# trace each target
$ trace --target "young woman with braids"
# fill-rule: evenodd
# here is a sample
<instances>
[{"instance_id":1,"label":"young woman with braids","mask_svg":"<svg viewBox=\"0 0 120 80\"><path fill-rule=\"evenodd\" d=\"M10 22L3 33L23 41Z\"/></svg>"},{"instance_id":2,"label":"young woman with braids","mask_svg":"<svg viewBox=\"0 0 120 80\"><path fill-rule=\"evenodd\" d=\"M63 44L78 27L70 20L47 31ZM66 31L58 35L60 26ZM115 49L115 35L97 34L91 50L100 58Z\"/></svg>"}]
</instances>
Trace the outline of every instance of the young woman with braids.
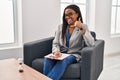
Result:
<instances>
[{"instance_id":1,"label":"young woman with braids","mask_svg":"<svg viewBox=\"0 0 120 80\"><path fill-rule=\"evenodd\" d=\"M53 41L52 53L57 57L59 57L63 54L61 53L72 54L63 60L57 60L45 58L44 61L44 68L43 70L44 74L54 80L60 80L66 69L70 64L78 62L80 59L80 55L77 53L81 53L80 52L82 48L82 40L84 39L86 44L88 45L86 46L93 46L94 44L94 39L91 34L86 24L83 23L83 20L82 15L80 9L77 5L71 4L73 5L69 5L64 9L63 18L63 22L62 24L58 26L58 29L55 35L55 37Z\"/></svg>"}]
</instances>

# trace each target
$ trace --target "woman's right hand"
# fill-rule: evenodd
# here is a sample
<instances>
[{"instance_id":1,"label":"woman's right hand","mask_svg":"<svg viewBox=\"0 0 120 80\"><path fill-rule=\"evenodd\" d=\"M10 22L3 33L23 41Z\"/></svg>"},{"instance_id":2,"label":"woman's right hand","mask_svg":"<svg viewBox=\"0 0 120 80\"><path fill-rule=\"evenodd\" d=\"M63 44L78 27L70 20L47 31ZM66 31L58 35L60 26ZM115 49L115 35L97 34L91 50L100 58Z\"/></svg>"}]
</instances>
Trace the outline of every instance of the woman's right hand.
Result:
<instances>
[{"instance_id":1,"label":"woman's right hand","mask_svg":"<svg viewBox=\"0 0 120 80\"><path fill-rule=\"evenodd\" d=\"M56 57L61 57L62 53L59 51L57 51L53 53Z\"/></svg>"}]
</instances>

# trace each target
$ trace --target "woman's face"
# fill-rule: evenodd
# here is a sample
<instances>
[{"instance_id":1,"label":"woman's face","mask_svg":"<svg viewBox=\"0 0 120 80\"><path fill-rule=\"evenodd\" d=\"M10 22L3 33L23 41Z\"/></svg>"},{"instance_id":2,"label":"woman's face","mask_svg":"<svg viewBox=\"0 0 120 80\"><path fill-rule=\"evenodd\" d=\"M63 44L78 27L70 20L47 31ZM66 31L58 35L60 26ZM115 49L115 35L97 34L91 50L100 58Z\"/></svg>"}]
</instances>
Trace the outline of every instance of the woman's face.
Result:
<instances>
[{"instance_id":1,"label":"woman's face","mask_svg":"<svg viewBox=\"0 0 120 80\"><path fill-rule=\"evenodd\" d=\"M77 13L72 9L69 8L65 10L65 19L69 25L74 25L75 21L77 21L78 13Z\"/></svg>"}]
</instances>

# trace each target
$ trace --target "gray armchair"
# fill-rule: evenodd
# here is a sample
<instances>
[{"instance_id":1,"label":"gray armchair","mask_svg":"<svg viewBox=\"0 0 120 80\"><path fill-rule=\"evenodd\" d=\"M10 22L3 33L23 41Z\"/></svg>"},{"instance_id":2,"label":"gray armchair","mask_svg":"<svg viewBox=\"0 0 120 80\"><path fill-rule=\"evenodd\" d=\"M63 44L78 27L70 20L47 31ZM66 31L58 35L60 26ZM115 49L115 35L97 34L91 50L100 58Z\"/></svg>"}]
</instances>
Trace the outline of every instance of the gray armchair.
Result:
<instances>
[{"instance_id":1,"label":"gray armchair","mask_svg":"<svg viewBox=\"0 0 120 80\"><path fill-rule=\"evenodd\" d=\"M69 66L68 67L63 76L61 80L97 80L100 74L103 69L103 62L104 44L104 40L96 40L96 36L94 32L91 32L91 33L95 40L95 46L91 47L88 47L84 45L84 47L81 51L81 55L82 57L80 61L80 62L72 64ZM44 56L50 53L51 53L52 47L52 42L54 38L55 37L51 37L49 38L43 39L36 41L31 42L24 44L24 63L33 68L37 70L42 73L43 71L43 60Z\"/></svg>"}]
</instances>

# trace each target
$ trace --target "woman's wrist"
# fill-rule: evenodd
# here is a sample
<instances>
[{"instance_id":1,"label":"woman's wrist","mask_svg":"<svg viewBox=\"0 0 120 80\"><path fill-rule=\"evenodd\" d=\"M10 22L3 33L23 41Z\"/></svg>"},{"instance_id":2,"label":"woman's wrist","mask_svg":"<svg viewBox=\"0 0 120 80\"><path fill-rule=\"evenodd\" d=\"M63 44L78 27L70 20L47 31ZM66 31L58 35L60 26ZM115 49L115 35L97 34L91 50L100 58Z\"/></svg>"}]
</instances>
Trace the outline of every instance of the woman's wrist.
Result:
<instances>
[{"instance_id":1,"label":"woman's wrist","mask_svg":"<svg viewBox=\"0 0 120 80\"><path fill-rule=\"evenodd\" d=\"M83 30L82 26L80 29L81 30Z\"/></svg>"},{"instance_id":2,"label":"woman's wrist","mask_svg":"<svg viewBox=\"0 0 120 80\"><path fill-rule=\"evenodd\" d=\"M81 30L83 35L85 34L86 30L81 27L80 30Z\"/></svg>"}]
</instances>

